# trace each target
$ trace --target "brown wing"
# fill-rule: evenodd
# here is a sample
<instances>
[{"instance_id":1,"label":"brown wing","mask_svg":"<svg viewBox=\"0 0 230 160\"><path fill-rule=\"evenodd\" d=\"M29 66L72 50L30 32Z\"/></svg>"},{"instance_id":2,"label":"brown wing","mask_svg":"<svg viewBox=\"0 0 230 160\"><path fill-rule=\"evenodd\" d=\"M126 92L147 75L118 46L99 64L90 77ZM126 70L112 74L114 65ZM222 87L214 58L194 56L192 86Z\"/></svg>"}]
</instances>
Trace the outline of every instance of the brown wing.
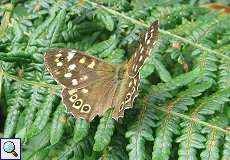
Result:
<instances>
[{"instance_id":1,"label":"brown wing","mask_svg":"<svg viewBox=\"0 0 230 160\"><path fill-rule=\"evenodd\" d=\"M76 118L83 118L87 120L87 121L91 121L94 117L98 115L100 116L108 109L112 107L112 101L114 96L116 85L116 81L112 78L114 77L109 77L109 78L90 85L81 89L70 89L64 88L62 92L63 103L64 103L68 111L72 113Z\"/></svg>"},{"instance_id":2,"label":"brown wing","mask_svg":"<svg viewBox=\"0 0 230 160\"><path fill-rule=\"evenodd\" d=\"M106 79L112 75L110 74L115 74L115 66L107 63L95 57L86 54L80 51L69 49L49 49L45 54L45 61L47 68L52 75L56 80L58 82L67 88L82 88L86 86L101 80Z\"/></svg>"},{"instance_id":3,"label":"brown wing","mask_svg":"<svg viewBox=\"0 0 230 160\"><path fill-rule=\"evenodd\" d=\"M141 38L139 47L136 50L134 54L131 58L128 63L128 75L131 77L133 77L138 73L144 62L147 58L151 52L151 50L154 46L156 43L157 38L159 33L159 21L154 21L156 22L153 22L146 33Z\"/></svg>"},{"instance_id":4,"label":"brown wing","mask_svg":"<svg viewBox=\"0 0 230 160\"><path fill-rule=\"evenodd\" d=\"M138 72L134 78L132 78L127 75L125 75L125 78L118 84L116 93L115 94L113 101L114 110L113 111L113 117L114 119L118 119L119 117L123 117L124 115L124 110L127 109L132 108L133 106L134 99L138 96L138 89L140 82L140 73Z\"/></svg>"}]
</instances>

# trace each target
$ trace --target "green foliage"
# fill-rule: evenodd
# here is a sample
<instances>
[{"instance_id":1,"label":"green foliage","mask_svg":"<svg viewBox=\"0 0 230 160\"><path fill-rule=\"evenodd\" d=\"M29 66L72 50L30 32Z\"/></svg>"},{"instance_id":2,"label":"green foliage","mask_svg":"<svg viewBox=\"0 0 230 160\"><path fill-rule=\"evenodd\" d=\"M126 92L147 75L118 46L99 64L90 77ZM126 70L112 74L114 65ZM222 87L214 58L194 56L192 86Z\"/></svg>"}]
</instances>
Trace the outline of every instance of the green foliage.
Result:
<instances>
[{"instance_id":1,"label":"green foliage","mask_svg":"<svg viewBox=\"0 0 230 160\"><path fill-rule=\"evenodd\" d=\"M94 151L101 151L109 144L111 140L111 136L113 135L114 127L114 121L111 114L112 114L111 110L108 110L103 117L103 119L102 117L98 126L97 132L95 134L95 138L94 136L95 141L94 148L93 146Z\"/></svg>"},{"instance_id":2,"label":"green foliage","mask_svg":"<svg viewBox=\"0 0 230 160\"><path fill-rule=\"evenodd\" d=\"M53 159L70 160L81 159L92 160L96 159L125 160L142 160L146 159L159 160L176 159L229 160L230 154L230 109L229 105L230 91L230 59L229 55L230 45L230 18L228 14L223 14L198 5L209 2L208 0L166 1L146 0L142 1L136 0L97 0L93 2L89 1L63 0L41 0L35 1L23 0L2 0L0 4L0 91L1 95L0 122L0 137L21 137L23 144L23 159L46 160ZM74 48L85 51L110 63L116 64L125 62L134 52L138 44L139 37L150 23L159 18L161 27L159 39L149 58L141 69L141 84L138 98L134 101L134 108L125 111L125 117L115 121L111 116L111 110L107 111L101 118L97 117L90 123L83 120L75 120L71 114L67 112L60 98L61 89L47 71L44 65L43 56L48 48ZM229 1L221 1L229 5Z\"/></svg>"}]
</instances>

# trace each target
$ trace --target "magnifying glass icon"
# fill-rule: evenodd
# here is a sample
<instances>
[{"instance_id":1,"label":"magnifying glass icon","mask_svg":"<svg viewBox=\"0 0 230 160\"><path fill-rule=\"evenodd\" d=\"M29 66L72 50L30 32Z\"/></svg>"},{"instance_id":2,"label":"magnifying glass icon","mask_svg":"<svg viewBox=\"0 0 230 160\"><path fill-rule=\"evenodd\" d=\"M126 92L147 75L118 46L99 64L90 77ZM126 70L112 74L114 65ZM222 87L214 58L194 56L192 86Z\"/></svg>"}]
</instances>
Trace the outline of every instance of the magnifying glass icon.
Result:
<instances>
[{"instance_id":1,"label":"magnifying glass icon","mask_svg":"<svg viewBox=\"0 0 230 160\"><path fill-rule=\"evenodd\" d=\"M16 158L18 155L15 151L15 146L13 142L9 141L8 141L3 144L3 148L5 152L13 154Z\"/></svg>"}]
</instances>

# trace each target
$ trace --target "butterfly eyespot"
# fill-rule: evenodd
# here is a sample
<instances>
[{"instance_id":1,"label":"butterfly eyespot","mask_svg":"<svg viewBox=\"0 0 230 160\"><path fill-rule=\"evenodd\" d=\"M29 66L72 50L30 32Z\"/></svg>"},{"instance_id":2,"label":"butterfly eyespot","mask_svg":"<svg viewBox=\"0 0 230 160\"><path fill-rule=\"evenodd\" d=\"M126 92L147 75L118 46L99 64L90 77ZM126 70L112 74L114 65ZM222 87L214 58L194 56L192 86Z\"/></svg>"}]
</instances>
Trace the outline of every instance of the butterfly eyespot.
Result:
<instances>
[{"instance_id":1,"label":"butterfly eyespot","mask_svg":"<svg viewBox=\"0 0 230 160\"><path fill-rule=\"evenodd\" d=\"M131 93L133 94L135 91L135 87L133 85Z\"/></svg>"},{"instance_id":2,"label":"butterfly eyespot","mask_svg":"<svg viewBox=\"0 0 230 160\"><path fill-rule=\"evenodd\" d=\"M74 105L77 106L81 105L81 101L77 100L79 101L76 101Z\"/></svg>"},{"instance_id":3,"label":"butterfly eyespot","mask_svg":"<svg viewBox=\"0 0 230 160\"><path fill-rule=\"evenodd\" d=\"M81 110L81 112L85 113L89 113L91 109L91 106L88 104L84 104Z\"/></svg>"},{"instance_id":4,"label":"butterfly eyespot","mask_svg":"<svg viewBox=\"0 0 230 160\"><path fill-rule=\"evenodd\" d=\"M82 107L83 100L82 99L78 99L73 105L73 108L80 109L81 105Z\"/></svg>"},{"instance_id":5,"label":"butterfly eyespot","mask_svg":"<svg viewBox=\"0 0 230 160\"><path fill-rule=\"evenodd\" d=\"M62 56L63 57L59 57L58 60L60 61L64 61L65 58Z\"/></svg>"},{"instance_id":6,"label":"butterfly eyespot","mask_svg":"<svg viewBox=\"0 0 230 160\"><path fill-rule=\"evenodd\" d=\"M71 102L75 102L75 101L77 98L77 94L74 94L74 95L69 98L69 99Z\"/></svg>"},{"instance_id":7,"label":"butterfly eyespot","mask_svg":"<svg viewBox=\"0 0 230 160\"><path fill-rule=\"evenodd\" d=\"M124 102L122 102L119 108L119 113L122 109L123 111L124 106Z\"/></svg>"},{"instance_id":8,"label":"butterfly eyespot","mask_svg":"<svg viewBox=\"0 0 230 160\"><path fill-rule=\"evenodd\" d=\"M126 104L129 100L130 102L131 96L131 94L129 93L126 95L125 102Z\"/></svg>"}]
</instances>

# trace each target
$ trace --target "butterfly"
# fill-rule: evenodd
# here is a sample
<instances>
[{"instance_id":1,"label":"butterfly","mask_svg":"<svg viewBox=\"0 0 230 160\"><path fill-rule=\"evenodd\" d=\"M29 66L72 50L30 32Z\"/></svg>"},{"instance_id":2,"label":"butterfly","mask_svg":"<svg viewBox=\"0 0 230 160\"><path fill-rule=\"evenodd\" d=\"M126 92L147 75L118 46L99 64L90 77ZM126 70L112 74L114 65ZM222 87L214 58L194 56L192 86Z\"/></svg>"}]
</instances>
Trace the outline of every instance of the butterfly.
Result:
<instances>
[{"instance_id":1,"label":"butterfly","mask_svg":"<svg viewBox=\"0 0 230 160\"><path fill-rule=\"evenodd\" d=\"M62 94L62 99L67 111L77 118L82 118L88 121L92 121L96 115L102 116L109 108L113 108L112 117L117 120L120 117L124 117L124 110L132 107L134 99L138 94L138 89L140 82L140 74L139 72L145 61L148 57L157 40L159 32L159 21L156 21L151 24L146 33L141 36L139 46L132 57L126 62L122 64L110 64L102 60L78 50L72 49L48 49L44 56L44 59L47 69L55 80L63 87Z\"/></svg>"}]
</instances>

